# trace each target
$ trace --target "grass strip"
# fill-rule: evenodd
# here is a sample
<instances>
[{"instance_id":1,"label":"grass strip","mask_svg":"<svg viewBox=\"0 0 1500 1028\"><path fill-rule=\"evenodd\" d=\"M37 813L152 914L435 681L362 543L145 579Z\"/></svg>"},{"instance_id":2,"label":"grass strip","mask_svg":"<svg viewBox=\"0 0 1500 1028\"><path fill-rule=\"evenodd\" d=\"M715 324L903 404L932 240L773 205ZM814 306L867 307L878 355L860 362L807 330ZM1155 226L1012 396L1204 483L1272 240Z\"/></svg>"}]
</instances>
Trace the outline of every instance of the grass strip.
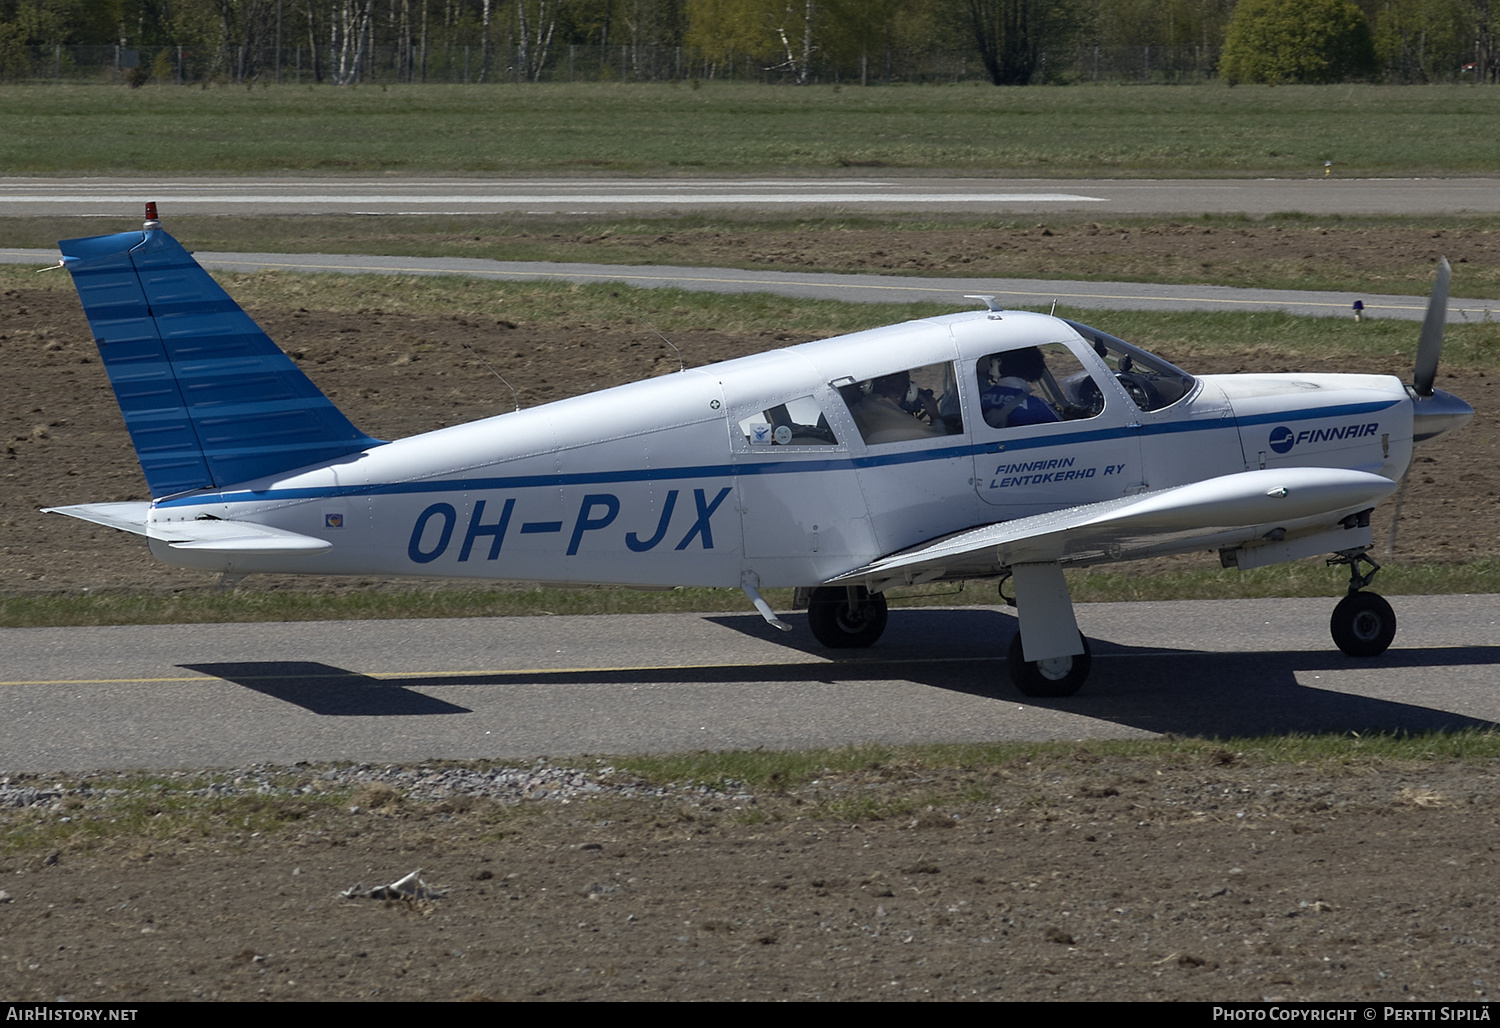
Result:
<instances>
[{"instance_id":1,"label":"grass strip","mask_svg":"<svg viewBox=\"0 0 1500 1028\"><path fill-rule=\"evenodd\" d=\"M652 781L713 785L723 782L742 783L751 790L803 786L829 776L882 772L892 778L923 776L940 771L968 771L979 775L1017 767L1070 769L1083 774L1091 763L1107 759L1131 761L1144 765L1310 765L1326 771L1351 770L1387 762L1416 765L1454 760L1484 762L1500 759L1500 733L1473 728L1451 732L1362 734L1355 732L1286 735L1229 739L1166 737L1144 740L1091 740L1087 742L1013 742L907 745L868 744L828 749L796 751L710 751L608 758L611 766Z\"/></svg>"},{"instance_id":2,"label":"grass strip","mask_svg":"<svg viewBox=\"0 0 1500 1028\"><path fill-rule=\"evenodd\" d=\"M1261 768L1295 768L1298 774L1334 778L1384 773L1411 774L1454 763L1482 773L1500 757L1500 733L1480 729L1415 734L1340 732L1223 739L1167 736L1156 739L903 745L871 744L796 751L718 751L548 758L549 766L599 769L656 786L705 786L735 795L753 793L757 801L723 813L734 821L825 819L874 822L924 811L1019 803L1037 816L1071 805L1076 793L1097 785L1179 771L1233 783ZM381 804L382 816L425 820L436 805L447 823L463 817L470 827L503 824L506 834L524 833L531 822L544 829L553 816L576 819L585 805L618 812L625 801L615 797L558 804L531 800L518 805L447 800L434 804L412 802L388 786L330 786L322 773L335 765L301 764L294 767L257 767L252 774L258 794L244 795L243 770L156 773L138 771L67 775L7 775L7 786L63 792L59 800L30 807L0 808L0 854L121 852L131 859L144 859L161 844L176 849L245 847L254 836L273 836L345 815L348 803ZM487 761L441 761L412 766L483 771L510 765Z\"/></svg>"},{"instance_id":3,"label":"grass strip","mask_svg":"<svg viewBox=\"0 0 1500 1028\"><path fill-rule=\"evenodd\" d=\"M749 610L742 593L733 589L682 588L650 592L612 587L565 589L507 584L488 588L440 588L372 589L352 587L303 592L276 590L259 592L251 585L224 591L210 585L164 595L130 590L0 596L0 628L150 624L191 624L378 619L688 613ZM1201 600L1342 595L1346 582L1342 571L1325 567L1320 560L1241 571L1213 567L1161 570L1085 570L1068 572L1071 595L1078 603L1180 600ZM1500 594L1500 567L1490 560L1461 565L1386 565L1380 573L1378 588L1385 595ZM992 605L1000 602L990 582L968 582L893 589L888 596L893 607ZM771 588L763 593L774 608L785 612L791 608L792 590Z\"/></svg>"},{"instance_id":4,"label":"grass strip","mask_svg":"<svg viewBox=\"0 0 1500 1028\"><path fill-rule=\"evenodd\" d=\"M901 169L1078 178L1153 175L1322 177L1328 160L1338 175L1490 174L1500 163L1500 136L1472 129L1489 121L1492 103L1487 90L1464 85L1394 86L1350 84L1331 86L1088 86L997 89L981 83L874 88L782 87L714 82L549 84L217 87L199 89L160 85L137 89L83 84L6 86L6 132L0 142L0 160L11 174L281 174L416 173L500 175L657 172L879 174Z\"/></svg>"}]
</instances>

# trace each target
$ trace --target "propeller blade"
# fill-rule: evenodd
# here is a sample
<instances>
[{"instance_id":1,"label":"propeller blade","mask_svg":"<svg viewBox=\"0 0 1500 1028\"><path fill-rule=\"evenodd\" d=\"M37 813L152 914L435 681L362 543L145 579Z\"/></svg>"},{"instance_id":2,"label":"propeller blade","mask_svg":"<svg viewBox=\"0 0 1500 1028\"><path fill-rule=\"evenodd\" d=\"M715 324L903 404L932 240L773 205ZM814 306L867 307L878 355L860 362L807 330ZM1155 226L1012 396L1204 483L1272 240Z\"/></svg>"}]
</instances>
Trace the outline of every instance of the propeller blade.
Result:
<instances>
[{"instance_id":1,"label":"propeller blade","mask_svg":"<svg viewBox=\"0 0 1500 1028\"><path fill-rule=\"evenodd\" d=\"M1422 326L1414 370L1413 386L1419 396L1431 396L1440 357L1446 320L1448 291L1451 269L1445 257L1440 259L1438 272Z\"/></svg>"}]
</instances>

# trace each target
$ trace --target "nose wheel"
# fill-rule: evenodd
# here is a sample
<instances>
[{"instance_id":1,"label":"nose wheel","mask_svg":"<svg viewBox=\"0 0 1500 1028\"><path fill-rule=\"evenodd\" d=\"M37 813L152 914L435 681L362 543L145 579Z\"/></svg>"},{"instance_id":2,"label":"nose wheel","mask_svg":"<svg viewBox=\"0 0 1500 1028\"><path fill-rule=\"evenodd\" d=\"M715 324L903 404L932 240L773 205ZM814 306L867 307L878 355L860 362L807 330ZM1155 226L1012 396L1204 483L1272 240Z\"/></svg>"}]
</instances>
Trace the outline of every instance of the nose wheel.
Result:
<instances>
[{"instance_id":1,"label":"nose wheel","mask_svg":"<svg viewBox=\"0 0 1500 1028\"><path fill-rule=\"evenodd\" d=\"M1372 657L1383 653L1390 645L1395 635L1397 624L1394 610L1384 598L1376 594L1361 591L1348 594L1336 605L1330 620L1331 635L1338 648L1345 653L1357 657Z\"/></svg>"},{"instance_id":2,"label":"nose wheel","mask_svg":"<svg viewBox=\"0 0 1500 1028\"><path fill-rule=\"evenodd\" d=\"M1335 607L1330 620L1331 637L1340 650L1349 655L1359 657L1373 657L1383 653L1393 641L1397 626L1394 610L1383 597L1363 590L1371 584L1380 566L1367 555L1367 547L1338 552L1327 561L1329 566L1347 565L1350 569L1349 592ZM1369 566L1370 571L1361 574L1361 564Z\"/></svg>"}]
</instances>

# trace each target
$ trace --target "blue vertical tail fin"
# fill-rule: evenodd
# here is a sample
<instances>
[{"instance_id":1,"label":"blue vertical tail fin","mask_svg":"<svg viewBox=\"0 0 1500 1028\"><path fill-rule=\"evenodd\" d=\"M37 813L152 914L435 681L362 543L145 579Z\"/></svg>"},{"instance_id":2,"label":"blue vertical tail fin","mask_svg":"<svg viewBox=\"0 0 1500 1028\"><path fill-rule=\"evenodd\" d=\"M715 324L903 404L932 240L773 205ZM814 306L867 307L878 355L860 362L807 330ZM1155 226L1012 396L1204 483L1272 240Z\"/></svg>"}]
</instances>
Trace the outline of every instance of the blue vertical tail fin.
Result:
<instances>
[{"instance_id":1,"label":"blue vertical tail fin","mask_svg":"<svg viewBox=\"0 0 1500 1028\"><path fill-rule=\"evenodd\" d=\"M347 456L380 443L358 430L155 220L153 211L143 231L67 240L59 242L154 499L194 489L221 487Z\"/></svg>"}]
</instances>

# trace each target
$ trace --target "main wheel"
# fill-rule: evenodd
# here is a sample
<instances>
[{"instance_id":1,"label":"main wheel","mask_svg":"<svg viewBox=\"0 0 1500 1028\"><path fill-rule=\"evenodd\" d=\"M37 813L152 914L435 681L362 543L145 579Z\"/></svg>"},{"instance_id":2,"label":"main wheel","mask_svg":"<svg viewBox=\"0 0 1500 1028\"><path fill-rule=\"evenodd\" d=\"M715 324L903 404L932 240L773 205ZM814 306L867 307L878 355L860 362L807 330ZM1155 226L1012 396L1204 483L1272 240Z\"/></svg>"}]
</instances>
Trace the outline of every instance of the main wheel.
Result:
<instances>
[{"instance_id":1,"label":"main wheel","mask_svg":"<svg viewBox=\"0 0 1500 1028\"><path fill-rule=\"evenodd\" d=\"M1027 661L1024 656L1022 640L1019 632L1013 639L1009 649L1008 658L1010 676L1017 689L1024 695L1032 697L1063 697L1073 695L1082 686L1091 669L1091 652L1087 638L1080 635L1083 653L1040 661Z\"/></svg>"},{"instance_id":2,"label":"main wheel","mask_svg":"<svg viewBox=\"0 0 1500 1028\"><path fill-rule=\"evenodd\" d=\"M1383 597L1370 592L1358 591L1347 595L1336 605L1330 620L1331 635L1338 648L1350 656L1365 657L1376 656L1384 652L1392 642L1397 628L1396 616L1391 606Z\"/></svg>"},{"instance_id":3,"label":"main wheel","mask_svg":"<svg viewBox=\"0 0 1500 1028\"><path fill-rule=\"evenodd\" d=\"M862 586L853 590L857 603L850 603L850 588L836 586L814 588L809 600L808 615L809 625L815 638L825 646L836 649L868 647L877 641L886 627L888 616L887 600L882 593L871 594Z\"/></svg>"}]
</instances>

